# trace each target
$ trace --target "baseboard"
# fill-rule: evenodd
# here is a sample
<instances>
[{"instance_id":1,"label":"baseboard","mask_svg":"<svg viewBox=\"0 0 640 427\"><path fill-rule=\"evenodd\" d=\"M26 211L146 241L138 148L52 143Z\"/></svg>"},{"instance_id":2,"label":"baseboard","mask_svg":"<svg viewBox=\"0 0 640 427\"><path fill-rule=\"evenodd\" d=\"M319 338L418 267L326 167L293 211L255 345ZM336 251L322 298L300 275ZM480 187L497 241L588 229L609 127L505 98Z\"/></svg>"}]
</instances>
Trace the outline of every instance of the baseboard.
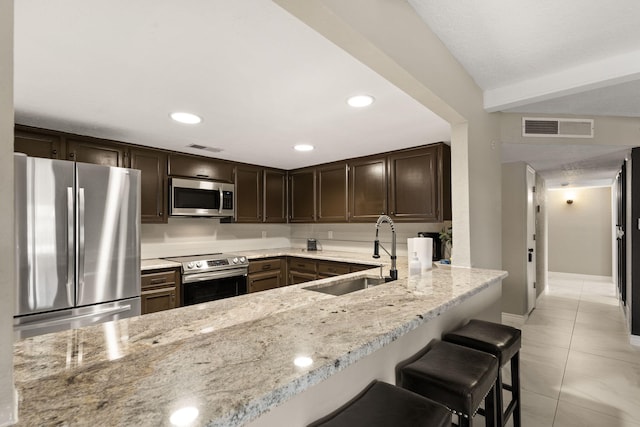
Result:
<instances>
[{"instance_id":1,"label":"baseboard","mask_svg":"<svg viewBox=\"0 0 640 427\"><path fill-rule=\"evenodd\" d=\"M640 336L638 335L630 335L630 344L634 346L640 347Z\"/></svg>"},{"instance_id":2,"label":"baseboard","mask_svg":"<svg viewBox=\"0 0 640 427\"><path fill-rule=\"evenodd\" d=\"M548 274L549 279L555 278L564 279L584 280L588 280L604 282L613 282L613 276L607 276L593 275L573 273L561 272L555 272L549 271Z\"/></svg>"},{"instance_id":3,"label":"baseboard","mask_svg":"<svg viewBox=\"0 0 640 427\"><path fill-rule=\"evenodd\" d=\"M516 314L502 312L501 315L501 319L503 324L507 324L511 325L522 326L524 325L528 317L527 315L514 315Z\"/></svg>"}]
</instances>

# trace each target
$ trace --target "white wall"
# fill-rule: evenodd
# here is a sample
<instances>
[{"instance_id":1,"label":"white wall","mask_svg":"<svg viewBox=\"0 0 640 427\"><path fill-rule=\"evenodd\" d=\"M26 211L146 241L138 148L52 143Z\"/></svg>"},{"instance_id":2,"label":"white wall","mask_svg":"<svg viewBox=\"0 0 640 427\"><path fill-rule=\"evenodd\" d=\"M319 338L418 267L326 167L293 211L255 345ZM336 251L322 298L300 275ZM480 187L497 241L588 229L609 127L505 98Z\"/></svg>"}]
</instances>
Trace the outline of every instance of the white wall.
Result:
<instances>
[{"instance_id":1,"label":"white wall","mask_svg":"<svg viewBox=\"0 0 640 427\"><path fill-rule=\"evenodd\" d=\"M527 189L526 176L527 164L523 162L502 164L502 268L508 272L509 276L503 280L502 292L502 312L521 316L527 314L527 264L526 260L527 240Z\"/></svg>"},{"instance_id":2,"label":"white wall","mask_svg":"<svg viewBox=\"0 0 640 427\"><path fill-rule=\"evenodd\" d=\"M316 238L323 250L341 250L365 253L373 253L373 242L375 238L375 223L357 224L292 224L291 229L291 244L295 247L305 247L307 238ZM402 256L407 255L407 237L417 237L418 232L439 232L451 222L441 223L403 223L395 222L397 246L397 255ZM386 223L380 227L379 238L385 248L390 251L392 234L390 228ZM385 257L384 253L382 250L380 256ZM331 232L333 238L328 238Z\"/></svg>"},{"instance_id":3,"label":"white wall","mask_svg":"<svg viewBox=\"0 0 640 427\"><path fill-rule=\"evenodd\" d=\"M0 272L0 425L8 425L17 419L17 402L15 398L13 379L13 332L12 328L15 296L14 273L13 178L13 131L14 121L13 98L13 0L0 1L0 197L3 207L3 213L0 217Z\"/></svg>"},{"instance_id":4,"label":"white wall","mask_svg":"<svg viewBox=\"0 0 640 427\"><path fill-rule=\"evenodd\" d=\"M221 252L289 247L306 247L306 238L317 238L320 249L351 251L364 253L372 252L375 235L375 223L322 224L222 224L216 219L192 218L170 218L168 224L143 224L141 235L141 253L143 259ZM417 237L418 232L440 232L445 226L449 226L451 222L443 223L395 223L398 255L403 257L407 252L407 237ZM389 226L385 225L380 229L380 241L390 251L391 233Z\"/></svg>"},{"instance_id":5,"label":"white wall","mask_svg":"<svg viewBox=\"0 0 640 427\"><path fill-rule=\"evenodd\" d=\"M142 259L162 257L177 256L246 250L290 247L290 226L286 224L220 224L220 219L198 218L170 218L167 224L143 224L141 231L141 255Z\"/></svg>"},{"instance_id":6,"label":"white wall","mask_svg":"<svg viewBox=\"0 0 640 427\"><path fill-rule=\"evenodd\" d=\"M555 272L561 272L605 276L612 276L612 248L611 241L612 237L611 223L612 219L611 202L611 187L601 187L597 188L579 188L568 190L549 190L548 195L549 257L549 270ZM567 204L567 191L575 193L573 204Z\"/></svg>"}]
</instances>

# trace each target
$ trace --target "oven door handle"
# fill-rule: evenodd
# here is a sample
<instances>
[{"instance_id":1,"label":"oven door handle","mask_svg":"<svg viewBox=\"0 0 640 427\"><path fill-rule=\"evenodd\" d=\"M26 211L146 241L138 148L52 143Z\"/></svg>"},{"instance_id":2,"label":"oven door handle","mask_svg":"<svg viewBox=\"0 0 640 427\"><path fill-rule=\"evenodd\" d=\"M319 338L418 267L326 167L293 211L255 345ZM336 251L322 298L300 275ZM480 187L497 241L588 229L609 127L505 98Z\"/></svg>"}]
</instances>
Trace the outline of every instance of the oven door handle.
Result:
<instances>
[{"instance_id":1,"label":"oven door handle","mask_svg":"<svg viewBox=\"0 0 640 427\"><path fill-rule=\"evenodd\" d=\"M240 268L238 269L231 269L215 272L199 273L193 274L183 275L182 280L183 283L192 283L205 281L223 278L227 278L247 275L247 268Z\"/></svg>"}]
</instances>

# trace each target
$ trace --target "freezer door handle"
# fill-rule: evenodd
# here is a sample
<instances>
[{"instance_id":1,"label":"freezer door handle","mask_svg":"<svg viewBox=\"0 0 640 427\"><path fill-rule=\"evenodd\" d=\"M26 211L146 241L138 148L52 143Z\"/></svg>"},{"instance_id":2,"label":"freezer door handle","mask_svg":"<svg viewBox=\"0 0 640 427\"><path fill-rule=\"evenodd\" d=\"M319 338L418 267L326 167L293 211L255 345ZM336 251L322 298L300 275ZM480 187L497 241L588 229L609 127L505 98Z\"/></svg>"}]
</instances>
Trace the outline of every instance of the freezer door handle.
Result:
<instances>
[{"instance_id":1,"label":"freezer door handle","mask_svg":"<svg viewBox=\"0 0 640 427\"><path fill-rule=\"evenodd\" d=\"M83 187L78 190L78 269L77 267L78 274L78 288L77 303L82 300L82 293L85 283L84 273L85 269L85 196L85 192Z\"/></svg>"},{"instance_id":2,"label":"freezer door handle","mask_svg":"<svg viewBox=\"0 0 640 427\"><path fill-rule=\"evenodd\" d=\"M74 296L74 274L75 270L74 253L74 202L73 187L67 187L67 283L66 281L67 299L69 305L75 305Z\"/></svg>"},{"instance_id":3,"label":"freezer door handle","mask_svg":"<svg viewBox=\"0 0 640 427\"><path fill-rule=\"evenodd\" d=\"M50 320L41 322L18 325L13 328L17 331L25 331L44 328L66 324L72 322L94 317L96 318L100 318L113 315L131 310L131 304L120 306L113 308L106 309L90 313Z\"/></svg>"}]
</instances>

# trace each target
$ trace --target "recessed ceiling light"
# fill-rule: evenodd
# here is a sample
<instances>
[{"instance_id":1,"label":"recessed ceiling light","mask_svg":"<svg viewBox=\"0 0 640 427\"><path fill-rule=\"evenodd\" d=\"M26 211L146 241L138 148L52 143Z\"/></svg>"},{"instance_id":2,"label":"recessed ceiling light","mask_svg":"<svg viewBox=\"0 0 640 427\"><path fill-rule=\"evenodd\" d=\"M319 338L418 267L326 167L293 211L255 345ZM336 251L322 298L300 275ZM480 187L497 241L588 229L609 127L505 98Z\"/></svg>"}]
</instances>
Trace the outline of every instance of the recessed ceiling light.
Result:
<instances>
[{"instance_id":1,"label":"recessed ceiling light","mask_svg":"<svg viewBox=\"0 0 640 427\"><path fill-rule=\"evenodd\" d=\"M314 150L314 146L313 145L305 144L299 144L294 146L294 149L298 151L307 152L305 151L310 151Z\"/></svg>"},{"instance_id":2,"label":"recessed ceiling light","mask_svg":"<svg viewBox=\"0 0 640 427\"><path fill-rule=\"evenodd\" d=\"M170 117L174 120L181 123L188 124L197 124L201 122L202 120L200 117L194 114L185 112L174 112L170 114Z\"/></svg>"},{"instance_id":3,"label":"recessed ceiling light","mask_svg":"<svg viewBox=\"0 0 640 427\"><path fill-rule=\"evenodd\" d=\"M349 98L347 100L348 105L355 108L360 108L365 107L371 105L374 101L375 100L373 96L367 95L357 95Z\"/></svg>"}]
</instances>

